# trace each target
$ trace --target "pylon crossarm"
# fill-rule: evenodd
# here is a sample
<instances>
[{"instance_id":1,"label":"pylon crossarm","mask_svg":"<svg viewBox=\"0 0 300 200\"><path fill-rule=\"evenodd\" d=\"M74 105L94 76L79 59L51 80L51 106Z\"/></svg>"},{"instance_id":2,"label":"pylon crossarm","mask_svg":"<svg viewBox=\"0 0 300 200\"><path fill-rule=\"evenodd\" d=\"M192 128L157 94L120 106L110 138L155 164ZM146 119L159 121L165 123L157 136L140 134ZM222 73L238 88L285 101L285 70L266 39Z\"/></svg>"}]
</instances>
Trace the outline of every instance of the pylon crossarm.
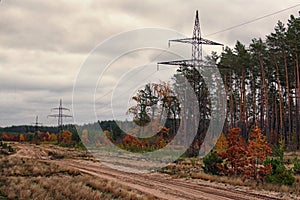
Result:
<instances>
[{"instance_id":1,"label":"pylon crossarm","mask_svg":"<svg viewBox=\"0 0 300 200\"><path fill-rule=\"evenodd\" d=\"M201 38L185 38L181 39L169 40L169 43L174 42L186 43L193 44L198 44L213 45L219 45L223 46L223 44L212 41L207 39Z\"/></svg>"},{"instance_id":2,"label":"pylon crossarm","mask_svg":"<svg viewBox=\"0 0 300 200\"><path fill-rule=\"evenodd\" d=\"M55 118L60 116L56 114L52 114L54 115L49 115L46 117L55 117Z\"/></svg>"},{"instance_id":3,"label":"pylon crossarm","mask_svg":"<svg viewBox=\"0 0 300 200\"><path fill-rule=\"evenodd\" d=\"M223 46L223 44L219 43L209 40L202 38L201 39L200 44L211 45L218 45Z\"/></svg>"},{"instance_id":4,"label":"pylon crossarm","mask_svg":"<svg viewBox=\"0 0 300 200\"><path fill-rule=\"evenodd\" d=\"M162 64L163 65L170 65L185 66L195 66L195 64L206 64L206 62L202 60L196 60L190 59L188 60L178 60L163 62L159 62L158 65Z\"/></svg>"},{"instance_id":5,"label":"pylon crossarm","mask_svg":"<svg viewBox=\"0 0 300 200\"><path fill-rule=\"evenodd\" d=\"M192 38L182 38L184 39L179 39L169 40L169 43L173 42L188 43L193 44L194 43L194 39Z\"/></svg>"},{"instance_id":6,"label":"pylon crossarm","mask_svg":"<svg viewBox=\"0 0 300 200\"><path fill-rule=\"evenodd\" d=\"M63 110L67 110L70 111L70 109L64 108L52 108L51 111L56 110L61 110L59 109Z\"/></svg>"},{"instance_id":7,"label":"pylon crossarm","mask_svg":"<svg viewBox=\"0 0 300 200\"><path fill-rule=\"evenodd\" d=\"M72 117L74 116L62 114L61 116L64 117Z\"/></svg>"}]
</instances>

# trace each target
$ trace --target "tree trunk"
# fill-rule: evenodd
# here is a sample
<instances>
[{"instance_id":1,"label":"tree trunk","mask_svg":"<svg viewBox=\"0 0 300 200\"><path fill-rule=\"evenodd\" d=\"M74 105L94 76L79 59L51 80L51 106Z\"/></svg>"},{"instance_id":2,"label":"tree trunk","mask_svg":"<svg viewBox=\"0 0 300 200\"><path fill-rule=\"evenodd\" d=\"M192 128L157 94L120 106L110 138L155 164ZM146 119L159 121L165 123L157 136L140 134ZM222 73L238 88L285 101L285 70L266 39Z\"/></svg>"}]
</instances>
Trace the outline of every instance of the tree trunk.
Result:
<instances>
[{"instance_id":1,"label":"tree trunk","mask_svg":"<svg viewBox=\"0 0 300 200\"><path fill-rule=\"evenodd\" d=\"M283 108L282 95L281 86L279 70L277 61L274 55L274 60L276 67L277 78L278 86L279 102L279 116L280 126L280 130L279 134L281 141L283 138L284 129L283 124Z\"/></svg>"},{"instance_id":2,"label":"tree trunk","mask_svg":"<svg viewBox=\"0 0 300 200\"><path fill-rule=\"evenodd\" d=\"M290 144L291 135L292 131L292 118L291 113L292 115L291 110L291 99L290 92L289 81L288 70L286 54L287 53L283 52L284 63L285 69L286 83L286 87L288 98L288 122L289 120L288 127L288 133L285 133L285 138L287 146L288 145Z\"/></svg>"}]
</instances>

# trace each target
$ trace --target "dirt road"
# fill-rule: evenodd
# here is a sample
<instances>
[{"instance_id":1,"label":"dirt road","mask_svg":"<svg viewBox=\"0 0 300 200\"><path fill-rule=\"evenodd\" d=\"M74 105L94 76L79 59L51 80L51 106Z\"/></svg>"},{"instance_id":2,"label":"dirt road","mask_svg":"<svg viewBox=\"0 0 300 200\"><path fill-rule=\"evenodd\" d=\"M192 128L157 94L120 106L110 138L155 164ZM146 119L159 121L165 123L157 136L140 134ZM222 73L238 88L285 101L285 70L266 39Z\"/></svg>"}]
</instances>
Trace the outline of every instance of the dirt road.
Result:
<instances>
[{"instance_id":1,"label":"dirt road","mask_svg":"<svg viewBox=\"0 0 300 200\"><path fill-rule=\"evenodd\" d=\"M140 191L154 195L159 198L164 199L214 199L212 200L221 199L238 199L242 200L261 199L281 199L279 198L254 193L251 191L246 192L244 191L232 190L232 188L228 188L220 186L215 185L204 181L198 181L179 179L175 179L168 175L158 173L140 174L124 172L109 168L99 163L95 163L91 161L69 160L61 160L56 163L59 164L71 166L81 171L81 172L90 174L98 177L107 179L115 181L123 185L131 187Z\"/></svg>"},{"instance_id":2,"label":"dirt road","mask_svg":"<svg viewBox=\"0 0 300 200\"><path fill-rule=\"evenodd\" d=\"M147 194L151 194L160 199L166 199L170 200L174 199L204 199L208 200L225 199L237 199L241 200L264 199L284 199L277 195L268 195L265 193L260 193L257 191L244 188L243 189L231 186L226 186L221 184L206 182L208 181L189 179L191 180L181 179L183 178L177 179L168 175L156 172L148 173L130 173L116 170L94 161L75 158L68 158L52 160L47 157L47 147L44 151L42 146L26 145L18 145L19 151L15 156L24 156L28 157L32 156L47 162L53 162L60 165L76 168L83 173L86 173L98 177L116 182L120 184L142 192Z\"/></svg>"}]
</instances>

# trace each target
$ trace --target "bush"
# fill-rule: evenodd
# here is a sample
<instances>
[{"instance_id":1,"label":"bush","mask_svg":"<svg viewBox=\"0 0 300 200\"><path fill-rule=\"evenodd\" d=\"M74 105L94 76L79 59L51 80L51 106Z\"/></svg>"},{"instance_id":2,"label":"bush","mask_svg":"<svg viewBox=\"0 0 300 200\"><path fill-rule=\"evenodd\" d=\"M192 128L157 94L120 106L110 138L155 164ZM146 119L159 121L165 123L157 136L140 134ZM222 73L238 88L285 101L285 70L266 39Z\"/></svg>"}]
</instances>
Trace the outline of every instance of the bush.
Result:
<instances>
[{"instance_id":1,"label":"bush","mask_svg":"<svg viewBox=\"0 0 300 200\"><path fill-rule=\"evenodd\" d=\"M7 144L6 143L2 143L2 145L3 149L7 149Z\"/></svg>"},{"instance_id":2,"label":"bush","mask_svg":"<svg viewBox=\"0 0 300 200\"><path fill-rule=\"evenodd\" d=\"M272 156L280 158L280 160L283 160L284 152L284 150L278 146L274 146L272 152Z\"/></svg>"},{"instance_id":3,"label":"bush","mask_svg":"<svg viewBox=\"0 0 300 200\"><path fill-rule=\"evenodd\" d=\"M267 164L271 164L272 166L272 170L270 174L266 176L266 181L270 183L284 185L291 185L294 183L295 179L295 178L293 175L291 170L287 170L283 163L280 159L276 158L272 158L272 159L267 158L264 164L267 165Z\"/></svg>"},{"instance_id":4,"label":"bush","mask_svg":"<svg viewBox=\"0 0 300 200\"><path fill-rule=\"evenodd\" d=\"M10 152L14 152L14 149L10 146L8 146L8 151Z\"/></svg>"},{"instance_id":5,"label":"bush","mask_svg":"<svg viewBox=\"0 0 300 200\"><path fill-rule=\"evenodd\" d=\"M299 161L297 157L296 157L293 162L294 166L293 169L294 173L299 175L300 173L300 159Z\"/></svg>"},{"instance_id":6,"label":"bush","mask_svg":"<svg viewBox=\"0 0 300 200\"><path fill-rule=\"evenodd\" d=\"M15 151L14 150L10 145L8 145L5 143L1 141L0 142L0 146L4 149L9 150L7 151L11 153Z\"/></svg>"},{"instance_id":7,"label":"bush","mask_svg":"<svg viewBox=\"0 0 300 200\"><path fill-rule=\"evenodd\" d=\"M217 155L216 151L212 151L203 158L203 160L204 166L202 167L205 173L210 173L214 175L219 175L220 173L221 168L220 167L222 162L223 162L222 158L221 158Z\"/></svg>"}]
</instances>

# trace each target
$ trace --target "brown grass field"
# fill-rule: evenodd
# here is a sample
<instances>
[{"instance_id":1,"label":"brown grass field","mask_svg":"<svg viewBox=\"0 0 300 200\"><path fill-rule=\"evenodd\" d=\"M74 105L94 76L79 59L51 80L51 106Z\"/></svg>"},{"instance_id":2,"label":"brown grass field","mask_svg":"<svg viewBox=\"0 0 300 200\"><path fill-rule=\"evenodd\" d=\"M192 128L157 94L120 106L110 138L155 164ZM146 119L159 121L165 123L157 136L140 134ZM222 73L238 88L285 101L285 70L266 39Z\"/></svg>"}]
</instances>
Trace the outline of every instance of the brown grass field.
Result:
<instances>
[{"instance_id":1,"label":"brown grass field","mask_svg":"<svg viewBox=\"0 0 300 200\"><path fill-rule=\"evenodd\" d=\"M15 143L11 144L17 152L10 154L0 154L0 199L92 199L126 199L130 200L139 199L300 199L300 179L298 176L294 185L290 187L267 184L259 184L249 181L244 181L239 178L231 178L208 175L202 172L201 167L201 160L193 159L185 159L176 164L172 164L167 167L162 172L155 172L143 174L137 174L124 172L109 168L100 163L85 151L77 149L61 147L49 144L36 145Z\"/></svg>"},{"instance_id":2,"label":"brown grass field","mask_svg":"<svg viewBox=\"0 0 300 200\"><path fill-rule=\"evenodd\" d=\"M56 149L50 151L47 146L49 151L46 154L42 151L36 153L27 151L23 149L12 155L0 155L0 199L49 199L71 199L69 200L83 199L155 199L136 190L121 185L116 182L91 176L71 167L64 166L53 163L43 159L43 155L49 158L77 157L81 157L86 154L86 152L78 150L77 151L56 147ZM36 147L37 151L40 147ZM85 156L85 158L89 158L89 156ZM14 147L18 149L20 147Z\"/></svg>"}]
</instances>

